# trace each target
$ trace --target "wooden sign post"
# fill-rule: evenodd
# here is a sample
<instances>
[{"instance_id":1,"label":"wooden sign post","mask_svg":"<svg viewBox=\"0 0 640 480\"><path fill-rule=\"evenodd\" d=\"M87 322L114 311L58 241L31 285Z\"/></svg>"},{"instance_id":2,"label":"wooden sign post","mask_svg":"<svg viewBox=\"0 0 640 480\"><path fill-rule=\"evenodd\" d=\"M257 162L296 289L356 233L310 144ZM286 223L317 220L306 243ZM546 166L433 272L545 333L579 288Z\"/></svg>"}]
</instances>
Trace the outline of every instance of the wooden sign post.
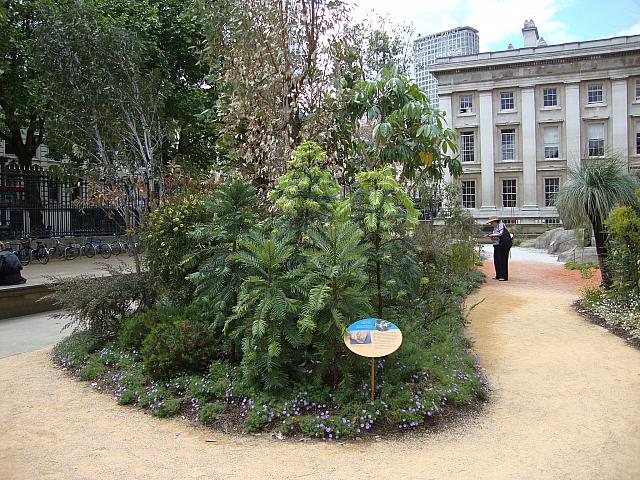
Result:
<instances>
[{"instance_id":1,"label":"wooden sign post","mask_svg":"<svg viewBox=\"0 0 640 480\"><path fill-rule=\"evenodd\" d=\"M352 323L347 329L347 334L343 337L347 348L358 355L371 358L371 399L374 400L375 380L375 358L389 355L399 348L402 342L402 333L396 325L390 322L381 319L373 318L368 318Z\"/></svg>"}]
</instances>

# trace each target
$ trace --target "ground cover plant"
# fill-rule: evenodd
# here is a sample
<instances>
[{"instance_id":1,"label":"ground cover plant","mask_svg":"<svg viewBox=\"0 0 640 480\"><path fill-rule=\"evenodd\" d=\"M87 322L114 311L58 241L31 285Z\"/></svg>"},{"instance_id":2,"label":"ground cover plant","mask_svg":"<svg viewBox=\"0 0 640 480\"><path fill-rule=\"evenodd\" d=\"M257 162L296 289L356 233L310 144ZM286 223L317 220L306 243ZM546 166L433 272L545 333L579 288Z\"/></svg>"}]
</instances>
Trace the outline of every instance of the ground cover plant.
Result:
<instances>
[{"instance_id":1,"label":"ground cover plant","mask_svg":"<svg viewBox=\"0 0 640 480\"><path fill-rule=\"evenodd\" d=\"M280 436L297 435L338 440L372 431L413 429L429 423L447 407L468 405L487 395L463 332L464 320L462 305L465 295L484 279L474 268L475 256L470 236L452 224L436 233L417 227L417 212L389 168L359 173L350 195L339 197L340 188L326 167L327 156L314 142L306 142L295 150L287 173L279 180L268 201L261 201L249 183L231 178L195 203L191 194L171 200L151 214L147 230L149 256L148 287L156 294L152 303L131 302L113 322L88 323L53 349L54 362L103 387L121 404L135 404L160 417L181 412L204 424L232 423L246 431L274 431ZM349 323L374 315L395 323L403 332L403 345L390 356L377 359L375 400L371 401L369 359L351 354L342 341ZM158 260L168 251L181 253L171 259L183 269L169 268ZM178 214L196 205L198 216ZM174 288L181 293L175 297L166 294Z\"/></svg>"}]
</instances>

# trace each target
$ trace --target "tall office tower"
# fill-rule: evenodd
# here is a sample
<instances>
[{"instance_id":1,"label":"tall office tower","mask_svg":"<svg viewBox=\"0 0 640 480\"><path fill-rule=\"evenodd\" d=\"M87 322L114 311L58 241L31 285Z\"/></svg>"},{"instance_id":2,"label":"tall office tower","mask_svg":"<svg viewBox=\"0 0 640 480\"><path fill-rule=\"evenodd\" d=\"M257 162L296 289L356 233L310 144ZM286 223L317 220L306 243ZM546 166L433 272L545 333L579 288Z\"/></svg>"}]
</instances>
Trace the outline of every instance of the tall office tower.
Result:
<instances>
[{"instance_id":1,"label":"tall office tower","mask_svg":"<svg viewBox=\"0 0 640 480\"><path fill-rule=\"evenodd\" d=\"M479 50L479 40L478 31L468 26L464 26L431 35L419 37L414 43L414 77L418 85L428 96L433 108L438 108L439 104L437 89L437 79L429 73L429 65L435 64L437 58L460 56L477 54Z\"/></svg>"}]
</instances>

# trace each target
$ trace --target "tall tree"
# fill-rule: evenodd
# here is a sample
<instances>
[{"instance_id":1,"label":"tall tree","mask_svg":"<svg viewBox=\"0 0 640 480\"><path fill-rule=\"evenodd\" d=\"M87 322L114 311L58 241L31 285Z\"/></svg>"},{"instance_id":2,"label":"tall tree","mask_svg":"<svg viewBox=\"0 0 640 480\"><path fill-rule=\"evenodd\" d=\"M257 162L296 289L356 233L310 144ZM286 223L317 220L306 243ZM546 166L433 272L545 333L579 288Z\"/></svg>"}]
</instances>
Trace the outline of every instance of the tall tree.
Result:
<instances>
[{"instance_id":1,"label":"tall tree","mask_svg":"<svg viewBox=\"0 0 640 480\"><path fill-rule=\"evenodd\" d=\"M46 120L44 99L41 94L42 80L34 64L30 49L37 9L42 2L35 0L6 0L0 15L0 94L0 138L4 140L9 150L15 154L20 165L29 167L38 147L43 143Z\"/></svg>"},{"instance_id":2,"label":"tall tree","mask_svg":"<svg viewBox=\"0 0 640 480\"><path fill-rule=\"evenodd\" d=\"M35 65L31 47L37 10L42 1L34 0L6 0L0 15L0 138L5 142L6 150L16 156L18 164L23 168L31 166L32 160L36 155L38 147L43 144L47 117L46 112L46 100L41 93L43 85L41 75ZM44 231L43 217L40 209L42 203L37 182L30 177L25 177L25 203L30 209L30 229L33 234Z\"/></svg>"},{"instance_id":3,"label":"tall tree","mask_svg":"<svg viewBox=\"0 0 640 480\"><path fill-rule=\"evenodd\" d=\"M121 26L108 22L94 4L80 0L72 0L61 6L53 6L45 11L37 32L39 46L38 57L52 110L55 114L50 131L51 140L62 146L81 167L83 175L92 179L93 196L86 201L119 209L129 231L136 222L143 222L146 214L156 205L163 193L163 148L167 134L162 115L163 102L158 75L145 73L141 68L142 60L141 56L146 46L140 43L135 35Z\"/></svg>"},{"instance_id":4,"label":"tall tree","mask_svg":"<svg viewBox=\"0 0 640 480\"><path fill-rule=\"evenodd\" d=\"M210 3L205 14L208 21L210 63L216 68L222 66L222 74L229 87L224 100L226 109L223 114L226 127L224 142L234 148L232 162L260 188L266 191L284 170L291 151L307 137L317 138L325 130L323 108L333 86L330 46L346 17L346 9L340 1L327 2L319 0L224 0Z\"/></svg>"},{"instance_id":5,"label":"tall tree","mask_svg":"<svg viewBox=\"0 0 640 480\"><path fill-rule=\"evenodd\" d=\"M608 234L604 227L604 222L614 207L625 204L633 204L635 197L636 180L628 173L627 164L619 159L614 158L588 159L579 168L569 169L567 182L561 187L555 201L556 206L565 226L571 228L588 223L592 226L596 245L596 250L602 275L602 286L608 289L611 285L611 277L607 261L608 250L607 245Z\"/></svg>"}]
</instances>

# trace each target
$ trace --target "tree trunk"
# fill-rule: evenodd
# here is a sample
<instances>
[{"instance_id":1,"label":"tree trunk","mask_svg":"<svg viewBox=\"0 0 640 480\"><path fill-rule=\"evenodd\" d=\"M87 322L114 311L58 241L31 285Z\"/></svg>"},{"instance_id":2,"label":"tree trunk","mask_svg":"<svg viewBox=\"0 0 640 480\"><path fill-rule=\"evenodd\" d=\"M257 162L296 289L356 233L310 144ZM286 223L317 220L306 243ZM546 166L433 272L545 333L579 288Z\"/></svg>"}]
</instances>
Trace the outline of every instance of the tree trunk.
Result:
<instances>
[{"instance_id":1,"label":"tree trunk","mask_svg":"<svg viewBox=\"0 0 640 480\"><path fill-rule=\"evenodd\" d=\"M596 250L602 279L600 284L603 288L608 290L612 284L611 275L607 261L607 235L602 226L601 223L596 220L592 220L592 224L596 246Z\"/></svg>"},{"instance_id":2,"label":"tree trunk","mask_svg":"<svg viewBox=\"0 0 640 480\"><path fill-rule=\"evenodd\" d=\"M27 137L25 142L22 141L22 134L20 130L15 130L11 132L11 144L23 173L23 177L25 190L25 206L29 212L30 236L35 237L44 233L45 227L43 223L42 202L41 195L38 182L40 171L35 171L28 170L39 145L38 140L31 131L27 131Z\"/></svg>"}]
</instances>

